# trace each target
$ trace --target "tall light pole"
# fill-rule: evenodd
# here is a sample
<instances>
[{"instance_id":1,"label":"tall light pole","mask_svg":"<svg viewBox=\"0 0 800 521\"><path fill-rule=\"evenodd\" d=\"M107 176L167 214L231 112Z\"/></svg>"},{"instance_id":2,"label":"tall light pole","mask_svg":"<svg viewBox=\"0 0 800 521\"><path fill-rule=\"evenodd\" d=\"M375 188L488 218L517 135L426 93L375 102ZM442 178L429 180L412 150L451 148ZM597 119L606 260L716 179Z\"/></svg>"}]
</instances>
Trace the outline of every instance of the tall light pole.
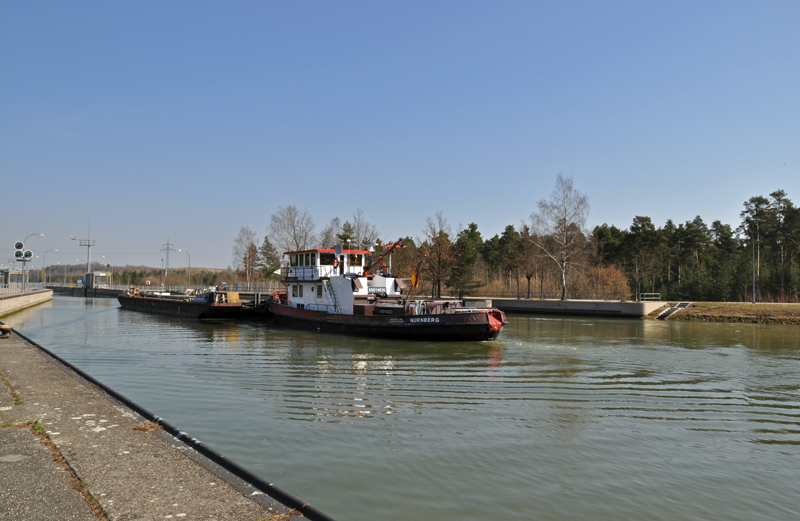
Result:
<instances>
[{"instance_id":1,"label":"tall light pole","mask_svg":"<svg viewBox=\"0 0 800 521\"><path fill-rule=\"evenodd\" d=\"M191 287L191 261L190 254L188 251L179 249L176 251L180 252L184 252L187 253L188 259L188 279L187 290L190 285Z\"/></svg>"},{"instance_id":2,"label":"tall light pole","mask_svg":"<svg viewBox=\"0 0 800 521\"><path fill-rule=\"evenodd\" d=\"M110 286L113 286L113 266L109 265L109 266L111 270L111 275L109 283ZM102 258L109 258L113 264L114 261L111 257L106 255L102 255Z\"/></svg>"},{"instance_id":3,"label":"tall light pole","mask_svg":"<svg viewBox=\"0 0 800 521\"><path fill-rule=\"evenodd\" d=\"M86 246L87 248L87 258L86 265L87 263L86 274L90 274L91 252L90 248L95 245L95 241L90 239L91 235L91 221L89 221L89 239L79 239L75 236L70 236L70 240L78 240L81 247Z\"/></svg>"},{"instance_id":4,"label":"tall light pole","mask_svg":"<svg viewBox=\"0 0 800 521\"><path fill-rule=\"evenodd\" d=\"M25 292L26 288L26 278L25 271L26 263L27 261L23 259L22 262L23 262L22 271L22 284L23 292ZM28 240L27 239L33 236L37 236L42 237L46 236L42 233L38 234L34 233L29 235L22 241L24 247L24 243Z\"/></svg>"},{"instance_id":5,"label":"tall light pole","mask_svg":"<svg viewBox=\"0 0 800 521\"><path fill-rule=\"evenodd\" d=\"M751 231L752 256L752 303L755 304L756 284L756 277L755 256L755 240Z\"/></svg>"},{"instance_id":6,"label":"tall light pole","mask_svg":"<svg viewBox=\"0 0 800 521\"><path fill-rule=\"evenodd\" d=\"M42 286L44 290L46 287L45 271L46 265L46 254L49 252L57 252L60 250L56 249L51 249L53 250L47 250L43 255L42 271L43 277L42 282L43 286Z\"/></svg>"}]
</instances>

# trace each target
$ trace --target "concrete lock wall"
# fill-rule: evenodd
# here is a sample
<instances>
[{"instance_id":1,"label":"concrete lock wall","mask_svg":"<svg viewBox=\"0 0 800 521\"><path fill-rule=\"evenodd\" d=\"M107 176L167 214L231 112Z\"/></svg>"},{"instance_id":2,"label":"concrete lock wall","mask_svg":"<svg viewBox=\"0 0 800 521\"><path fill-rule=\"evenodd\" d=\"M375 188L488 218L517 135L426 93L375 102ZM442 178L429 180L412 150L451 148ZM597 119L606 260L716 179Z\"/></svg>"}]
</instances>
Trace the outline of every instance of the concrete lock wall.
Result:
<instances>
[{"instance_id":1,"label":"concrete lock wall","mask_svg":"<svg viewBox=\"0 0 800 521\"><path fill-rule=\"evenodd\" d=\"M9 295L0 297L0 317L49 301L53 299L53 290L42 290L40 291L16 295Z\"/></svg>"},{"instance_id":2,"label":"concrete lock wall","mask_svg":"<svg viewBox=\"0 0 800 521\"><path fill-rule=\"evenodd\" d=\"M505 312L518 312L544 314L633 317L642 317L666 305L666 302L626 302L604 301L568 300L567 301L553 300L481 299L464 299L465 306L472 307L495 307Z\"/></svg>"}]
</instances>

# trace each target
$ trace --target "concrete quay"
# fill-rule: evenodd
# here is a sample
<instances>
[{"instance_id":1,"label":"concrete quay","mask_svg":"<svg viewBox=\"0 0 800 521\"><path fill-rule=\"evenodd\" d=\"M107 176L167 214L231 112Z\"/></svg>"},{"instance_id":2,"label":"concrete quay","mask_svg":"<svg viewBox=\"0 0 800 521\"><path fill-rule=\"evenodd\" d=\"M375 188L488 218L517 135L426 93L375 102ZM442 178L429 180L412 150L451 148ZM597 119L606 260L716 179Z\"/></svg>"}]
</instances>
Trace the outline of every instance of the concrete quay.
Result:
<instances>
[{"instance_id":1,"label":"concrete quay","mask_svg":"<svg viewBox=\"0 0 800 521\"><path fill-rule=\"evenodd\" d=\"M200 453L153 424L144 422L142 417L15 333L10 338L0 339L0 495L0 520L81 520L104 519L119 521L164 519L254 521L295 519L303 516L275 500L251 484L205 457ZM333 519L324 515L308 515L310 519Z\"/></svg>"},{"instance_id":2,"label":"concrete quay","mask_svg":"<svg viewBox=\"0 0 800 521\"><path fill-rule=\"evenodd\" d=\"M0 296L0 317L7 315L53 300L53 290L41 290L26 293L14 294Z\"/></svg>"},{"instance_id":3,"label":"concrete quay","mask_svg":"<svg viewBox=\"0 0 800 521\"><path fill-rule=\"evenodd\" d=\"M492 299L464 298L466 307L488 308L494 307L505 312L515 312L537 314L546 314L592 316L623 317L637 318L645 316L659 308L666 306L666 302L654 301L632 302L584 300L564 300Z\"/></svg>"}]
</instances>

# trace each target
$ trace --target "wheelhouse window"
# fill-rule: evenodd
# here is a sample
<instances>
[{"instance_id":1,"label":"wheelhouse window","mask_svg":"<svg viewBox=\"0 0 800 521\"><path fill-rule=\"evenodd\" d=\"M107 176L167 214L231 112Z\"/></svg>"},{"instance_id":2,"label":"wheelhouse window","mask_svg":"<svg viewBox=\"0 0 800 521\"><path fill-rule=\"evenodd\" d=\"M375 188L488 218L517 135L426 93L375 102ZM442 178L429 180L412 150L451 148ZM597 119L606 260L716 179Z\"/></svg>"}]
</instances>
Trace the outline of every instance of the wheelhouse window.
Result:
<instances>
[{"instance_id":1,"label":"wheelhouse window","mask_svg":"<svg viewBox=\"0 0 800 521\"><path fill-rule=\"evenodd\" d=\"M335 253L328 253L322 252L324 253L320 253L320 265L327 266L333 265L335 257Z\"/></svg>"},{"instance_id":2,"label":"wheelhouse window","mask_svg":"<svg viewBox=\"0 0 800 521\"><path fill-rule=\"evenodd\" d=\"M294 267L298 266L298 261L297 256L295 253L294 255L290 255L290 265Z\"/></svg>"},{"instance_id":3,"label":"wheelhouse window","mask_svg":"<svg viewBox=\"0 0 800 521\"><path fill-rule=\"evenodd\" d=\"M351 267L360 267L362 264L362 259L363 255L361 254L350 254L348 259L350 268Z\"/></svg>"}]
</instances>

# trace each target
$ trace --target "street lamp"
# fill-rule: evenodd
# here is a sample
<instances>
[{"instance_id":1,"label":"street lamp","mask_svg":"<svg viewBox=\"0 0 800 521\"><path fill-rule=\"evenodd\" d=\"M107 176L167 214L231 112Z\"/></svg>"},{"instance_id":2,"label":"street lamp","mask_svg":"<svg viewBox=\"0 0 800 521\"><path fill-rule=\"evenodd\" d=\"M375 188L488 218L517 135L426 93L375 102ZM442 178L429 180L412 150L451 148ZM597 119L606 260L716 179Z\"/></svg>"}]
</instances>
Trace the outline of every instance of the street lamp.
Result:
<instances>
[{"instance_id":1,"label":"street lamp","mask_svg":"<svg viewBox=\"0 0 800 521\"><path fill-rule=\"evenodd\" d=\"M751 229L751 235L752 257L752 303L755 304L756 300L756 276L755 253L755 240Z\"/></svg>"},{"instance_id":2,"label":"street lamp","mask_svg":"<svg viewBox=\"0 0 800 521\"><path fill-rule=\"evenodd\" d=\"M56 249L51 249L53 250L47 250L43 255L42 271L43 277L42 282L43 286L42 286L44 290L46 287L46 280L44 277L45 273L44 271L46 267L46 254L49 252L57 252L60 250Z\"/></svg>"},{"instance_id":3,"label":"street lamp","mask_svg":"<svg viewBox=\"0 0 800 521\"><path fill-rule=\"evenodd\" d=\"M26 278L25 271L26 261L22 260L23 264L22 269L22 274L23 292L25 292L26 288ZM22 241L24 246L24 244L29 237L36 236L42 237L46 236L42 233L38 234L34 233L29 235Z\"/></svg>"},{"instance_id":4,"label":"street lamp","mask_svg":"<svg viewBox=\"0 0 800 521\"><path fill-rule=\"evenodd\" d=\"M110 267L111 271L111 274L109 284L111 286L113 286L113 266L109 265L107 266ZM102 258L109 258L113 264L114 261L111 257L106 255L102 255Z\"/></svg>"},{"instance_id":5,"label":"street lamp","mask_svg":"<svg viewBox=\"0 0 800 521\"><path fill-rule=\"evenodd\" d=\"M188 251L179 249L176 251L180 252L184 252L187 253L188 259L188 279L187 290L191 285L191 261L190 254Z\"/></svg>"}]
</instances>

